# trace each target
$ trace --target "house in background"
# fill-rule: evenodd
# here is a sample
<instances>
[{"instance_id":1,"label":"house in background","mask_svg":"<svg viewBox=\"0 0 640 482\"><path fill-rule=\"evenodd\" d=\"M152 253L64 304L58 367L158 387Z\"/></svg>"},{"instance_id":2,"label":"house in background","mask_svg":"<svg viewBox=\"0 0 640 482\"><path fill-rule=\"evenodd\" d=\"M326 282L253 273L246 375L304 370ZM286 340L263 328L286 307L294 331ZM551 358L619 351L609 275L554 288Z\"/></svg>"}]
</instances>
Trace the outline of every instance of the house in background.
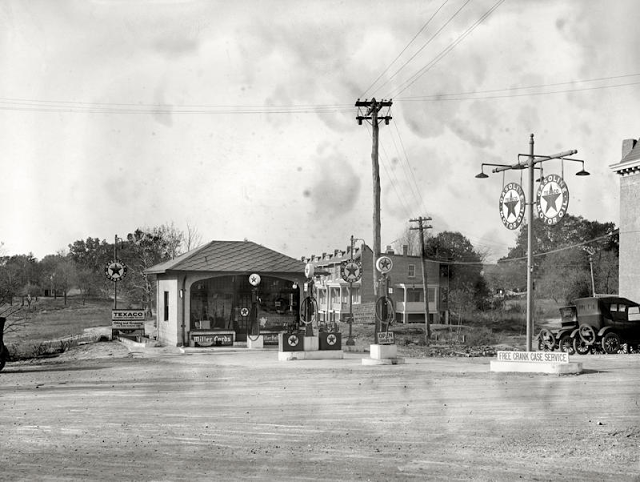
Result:
<instances>
[{"instance_id":1,"label":"house in background","mask_svg":"<svg viewBox=\"0 0 640 482\"><path fill-rule=\"evenodd\" d=\"M350 305L349 292L350 284L341 277L341 264L352 259L361 262L361 279L352 284L352 301L354 310L363 305L372 305L376 302L373 273L374 265L373 252L365 243L351 252L349 246L345 251L337 249L330 253L323 253L319 256L313 255L302 260L314 266L317 275L314 281L315 296L318 303L319 318L324 321L345 321L348 317ZM396 312L396 321L402 323L417 322L425 323L423 282L420 257L407 255L408 247L403 245L403 254L396 254L389 246L384 254L392 260L394 266L388 275L390 296L393 300ZM427 282L429 301L429 315L431 323L443 323L448 320L448 289L446 265L432 261L426 261Z\"/></svg>"},{"instance_id":2,"label":"house in background","mask_svg":"<svg viewBox=\"0 0 640 482\"><path fill-rule=\"evenodd\" d=\"M620 162L609 167L620 176L620 214L619 237L619 295L635 301L640 301L640 172L640 140L632 139L625 139L622 144L622 157Z\"/></svg>"}]
</instances>

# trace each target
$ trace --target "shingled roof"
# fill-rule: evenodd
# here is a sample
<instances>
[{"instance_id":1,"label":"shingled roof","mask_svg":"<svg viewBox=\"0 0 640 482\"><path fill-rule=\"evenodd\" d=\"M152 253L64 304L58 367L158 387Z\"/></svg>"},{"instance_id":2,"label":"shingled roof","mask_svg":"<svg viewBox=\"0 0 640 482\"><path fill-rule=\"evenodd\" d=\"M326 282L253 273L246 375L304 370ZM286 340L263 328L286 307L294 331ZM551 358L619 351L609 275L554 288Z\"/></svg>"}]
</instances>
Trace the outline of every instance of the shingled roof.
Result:
<instances>
[{"instance_id":1,"label":"shingled roof","mask_svg":"<svg viewBox=\"0 0 640 482\"><path fill-rule=\"evenodd\" d=\"M145 270L145 274L161 274L172 271L221 272L253 272L292 273L299 274L304 273L304 263L300 261L250 241L211 241L211 242L168 261L156 265Z\"/></svg>"}]
</instances>

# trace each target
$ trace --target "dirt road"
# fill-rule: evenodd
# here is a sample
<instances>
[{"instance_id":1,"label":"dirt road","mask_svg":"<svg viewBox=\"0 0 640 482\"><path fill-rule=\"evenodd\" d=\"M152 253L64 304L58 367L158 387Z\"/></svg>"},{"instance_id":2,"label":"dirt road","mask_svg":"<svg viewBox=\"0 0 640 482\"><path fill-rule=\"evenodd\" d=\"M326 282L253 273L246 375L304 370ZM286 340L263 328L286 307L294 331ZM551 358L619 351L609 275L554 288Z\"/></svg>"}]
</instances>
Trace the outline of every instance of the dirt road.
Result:
<instances>
[{"instance_id":1,"label":"dirt road","mask_svg":"<svg viewBox=\"0 0 640 482\"><path fill-rule=\"evenodd\" d=\"M226 480L448 480L512 481L517 480L640 480L640 355L582 356L586 373L576 376L489 373L489 358L408 359L404 366L362 366L362 354L345 354L345 360L277 362L277 351L217 350L206 353L179 353L177 349L152 349L132 354L119 341L80 347L58 358L34 363L10 363L0 375L0 480Z\"/></svg>"}]
</instances>

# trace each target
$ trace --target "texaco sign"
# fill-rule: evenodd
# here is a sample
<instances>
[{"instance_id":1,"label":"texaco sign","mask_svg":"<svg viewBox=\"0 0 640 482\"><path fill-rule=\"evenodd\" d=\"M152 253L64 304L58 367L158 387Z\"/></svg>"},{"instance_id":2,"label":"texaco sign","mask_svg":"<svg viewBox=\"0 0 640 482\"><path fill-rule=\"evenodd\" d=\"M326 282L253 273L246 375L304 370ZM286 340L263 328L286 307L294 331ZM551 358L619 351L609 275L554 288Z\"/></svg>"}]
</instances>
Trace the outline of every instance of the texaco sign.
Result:
<instances>
[{"instance_id":1,"label":"texaco sign","mask_svg":"<svg viewBox=\"0 0 640 482\"><path fill-rule=\"evenodd\" d=\"M518 228L523 221L525 210L525 196L522 187L516 183L508 183L503 189L500 196L499 203L500 216L503 223L508 229L513 230Z\"/></svg>"},{"instance_id":2,"label":"texaco sign","mask_svg":"<svg viewBox=\"0 0 640 482\"><path fill-rule=\"evenodd\" d=\"M564 180L559 175L551 174L543 178L537 191L537 199L536 206L537 216L548 225L555 225L563 218L567 211L569 200L569 193L568 188Z\"/></svg>"}]
</instances>

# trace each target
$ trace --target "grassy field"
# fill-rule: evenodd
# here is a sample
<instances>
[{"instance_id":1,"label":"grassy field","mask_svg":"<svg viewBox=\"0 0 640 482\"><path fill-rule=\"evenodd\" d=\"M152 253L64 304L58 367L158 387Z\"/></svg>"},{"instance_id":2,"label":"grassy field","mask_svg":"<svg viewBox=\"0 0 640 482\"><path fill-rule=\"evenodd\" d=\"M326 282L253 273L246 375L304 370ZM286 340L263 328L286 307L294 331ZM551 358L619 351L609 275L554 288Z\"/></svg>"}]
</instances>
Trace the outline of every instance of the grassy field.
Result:
<instances>
[{"instance_id":1,"label":"grassy field","mask_svg":"<svg viewBox=\"0 0 640 482\"><path fill-rule=\"evenodd\" d=\"M88 300L84 305L81 299L69 297L66 306L63 298L40 298L29 307L25 305L21 310L8 318L8 324L15 323L15 330L9 329L4 338L5 344L32 344L82 334L86 328L103 327L111 326L111 310L114 302L107 300Z\"/></svg>"}]
</instances>

